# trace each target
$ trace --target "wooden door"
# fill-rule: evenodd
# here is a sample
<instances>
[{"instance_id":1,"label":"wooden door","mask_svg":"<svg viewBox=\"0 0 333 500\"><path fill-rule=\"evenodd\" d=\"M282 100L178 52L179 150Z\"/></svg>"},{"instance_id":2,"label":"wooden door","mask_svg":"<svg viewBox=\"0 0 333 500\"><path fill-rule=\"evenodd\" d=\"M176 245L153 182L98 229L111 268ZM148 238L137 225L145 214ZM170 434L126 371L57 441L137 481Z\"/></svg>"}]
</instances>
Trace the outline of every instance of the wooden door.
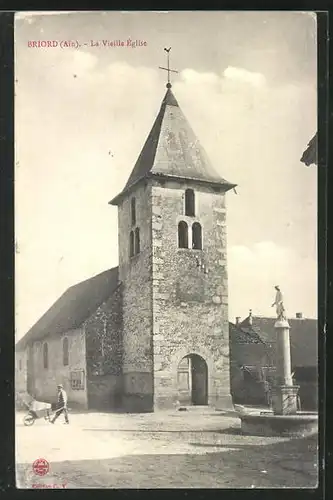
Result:
<instances>
[{"instance_id":1,"label":"wooden door","mask_svg":"<svg viewBox=\"0 0 333 500\"><path fill-rule=\"evenodd\" d=\"M208 405L208 374L207 365L204 359L197 355L193 355L191 360L192 362L192 405Z\"/></svg>"}]
</instances>

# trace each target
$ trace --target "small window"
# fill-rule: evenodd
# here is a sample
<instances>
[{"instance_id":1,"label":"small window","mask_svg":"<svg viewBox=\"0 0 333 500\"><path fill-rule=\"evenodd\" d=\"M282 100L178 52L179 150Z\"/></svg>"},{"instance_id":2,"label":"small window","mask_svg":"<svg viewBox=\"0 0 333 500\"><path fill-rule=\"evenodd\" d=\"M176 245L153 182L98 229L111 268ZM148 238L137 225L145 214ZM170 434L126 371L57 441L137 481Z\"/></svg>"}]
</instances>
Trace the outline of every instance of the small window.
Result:
<instances>
[{"instance_id":1,"label":"small window","mask_svg":"<svg viewBox=\"0 0 333 500\"><path fill-rule=\"evenodd\" d=\"M131 201L131 224L134 225L136 224L136 202L135 198L132 198Z\"/></svg>"},{"instance_id":2,"label":"small window","mask_svg":"<svg viewBox=\"0 0 333 500\"><path fill-rule=\"evenodd\" d=\"M195 216L195 200L194 191L191 189L187 189L185 192L185 215L188 216Z\"/></svg>"},{"instance_id":3,"label":"small window","mask_svg":"<svg viewBox=\"0 0 333 500\"><path fill-rule=\"evenodd\" d=\"M69 345L68 338L66 337L64 337L63 342L63 364L64 366L68 366L69 364Z\"/></svg>"},{"instance_id":4,"label":"small window","mask_svg":"<svg viewBox=\"0 0 333 500\"><path fill-rule=\"evenodd\" d=\"M135 233L135 254L141 253L140 252L140 229L138 228L136 228Z\"/></svg>"},{"instance_id":5,"label":"small window","mask_svg":"<svg viewBox=\"0 0 333 500\"><path fill-rule=\"evenodd\" d=\"M130 257L133 257L134 255L134 232L132 231L130 232L129 251Z\"/></svg>"},{"instance_id":6,"label":"small window","mask_svg":"<svg viewBox=\"0 0 333 500\"><path fill-rule=\"evenodd\" d=\"M202 249L202 229L200 224L196 222L195 222L192 227L192 248L195 249Z\"/></svg>"},{"instance_id":7,"label":"small window","mask_svg":"<svg viewBox=\"0 0 333 500\"><path fill-rule=\"evenodd\" d=\"M74 390L84 390L84 371L82 370L76 370L78 371L73 371L70 373L71 387Z\"/></svg>"},{"instance_id":8,"label":"small window","mask_svg":"<svg viewBox=\"0 0 333 500\"><path fill-rule=\"evenodd\" d=\"M181 221L178 225L178 244L179 248L188 248L188 226L186 222L185 221Z\"/></svg>"},{"instance_id":9,"label":"small window","mask_svg":"<svg viewBox=\"0 0 333 500\"><path fill-rule=\"evenodd\" d=\"M44 369L48 369L48 345L49 344L45 343L43 345L43 363Z\"/></svg>"}]
</instances>

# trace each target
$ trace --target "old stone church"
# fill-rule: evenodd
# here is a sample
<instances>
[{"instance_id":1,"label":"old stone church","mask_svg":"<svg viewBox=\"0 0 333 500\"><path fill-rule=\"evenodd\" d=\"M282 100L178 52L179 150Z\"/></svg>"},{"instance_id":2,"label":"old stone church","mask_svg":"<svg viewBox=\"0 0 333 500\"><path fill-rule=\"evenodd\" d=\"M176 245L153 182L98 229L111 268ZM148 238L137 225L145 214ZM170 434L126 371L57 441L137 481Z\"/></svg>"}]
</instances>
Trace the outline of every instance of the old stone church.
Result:
<instances>
[{"instance_id":1,"label":"old stone church","mask_svg":"<svg viewBox=\"0 0 333 500\"><path fill-rule=\"evenodd\" d=\"M235 186L221 177L213 168L193 132L168 84L158 115L124 189L109 203L118 209L119 266L69 288L16 345L16 391L27 391L39 401L55 402L56 384L61 382L67 391L70 405L79 405L84 408L121 409L125 411L151 411L183 405L211 405L218 408L230 407L228 288L226 250L226 193Z\"/></svg>"}]
</instances>

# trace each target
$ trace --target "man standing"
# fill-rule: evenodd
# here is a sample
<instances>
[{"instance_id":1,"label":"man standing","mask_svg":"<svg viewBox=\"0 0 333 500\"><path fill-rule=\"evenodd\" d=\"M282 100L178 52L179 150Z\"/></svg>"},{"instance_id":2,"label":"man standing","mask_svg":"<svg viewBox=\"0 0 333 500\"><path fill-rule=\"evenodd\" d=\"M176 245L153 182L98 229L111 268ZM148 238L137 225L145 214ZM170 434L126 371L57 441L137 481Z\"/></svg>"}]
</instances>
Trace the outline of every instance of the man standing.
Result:
<instances>
[{"instance_id":1,"label":"man standing","mask_svg":"<svg viewBox=\"0 0 333 500\"><path fill-rule=\"evenodd\" d=\"M58 417L59 417L61 413L64 413L65 421L66 424L69 424L68 415L67 400L67 396L66 392L63 388L62 384L57 385L58 393L58 408L53 419L54 420L51 420L52 425Z\"/></svg>"}]
</instances>

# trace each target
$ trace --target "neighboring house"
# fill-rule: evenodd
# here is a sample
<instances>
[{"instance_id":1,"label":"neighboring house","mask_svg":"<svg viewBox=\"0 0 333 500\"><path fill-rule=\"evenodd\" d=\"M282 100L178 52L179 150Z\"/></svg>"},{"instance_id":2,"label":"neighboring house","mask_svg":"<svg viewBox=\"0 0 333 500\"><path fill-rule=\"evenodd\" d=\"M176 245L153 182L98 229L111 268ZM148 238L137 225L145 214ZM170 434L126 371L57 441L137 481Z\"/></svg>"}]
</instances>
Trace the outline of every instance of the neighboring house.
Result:
<instances>
[{"instance_id":1,"label":"neighboring house","mask_svg":"<svg viewBox=\"0 0 333 500\"><path fill-rule=\"evenodd\" d=\"M234 403L243 404L263 405L268 404L267 393L265 390L265 381L270 378L274 369L274 365L270 348L264 343L259 334L258 328L252 325L241 325L238 317L235 324L229 322L230 348L230 369L231 391Z\"/></svg>"},{"instance_id":2,"label":"neighboring house","mask_svg":"<svg viewBox=\"0 0 333 500\"><path fill-rule=\"evenodd\" d=\"M274 383L276 347L275 338L276 334L274 326L276 318L271 318L254 316L250 313L246 319L230 325L230 340L232 376L231 381L231 389L234 401L243 404L255 404L264 403L266 398L263 383L266 379L270 384ZM288 319L290 327L291 361L295 384L300 386L300 396L301 408L305 410L317 409L318 403L318 343L317 320L303 318L301 313L297 313L296 317Z\"/></svg>"},{"instance_id":3,"label":"neighboring house","mask_svg":"<svg viewBox=\"0 0 333 500\"><path fill-rule=\"evenodd\" d=\"M300 161L304 163L307 167L313 164L317 165L318 164L317 149L317 132L312 139L310 141L306 150L304 151Z\"/></svg>"}]
</instances>

